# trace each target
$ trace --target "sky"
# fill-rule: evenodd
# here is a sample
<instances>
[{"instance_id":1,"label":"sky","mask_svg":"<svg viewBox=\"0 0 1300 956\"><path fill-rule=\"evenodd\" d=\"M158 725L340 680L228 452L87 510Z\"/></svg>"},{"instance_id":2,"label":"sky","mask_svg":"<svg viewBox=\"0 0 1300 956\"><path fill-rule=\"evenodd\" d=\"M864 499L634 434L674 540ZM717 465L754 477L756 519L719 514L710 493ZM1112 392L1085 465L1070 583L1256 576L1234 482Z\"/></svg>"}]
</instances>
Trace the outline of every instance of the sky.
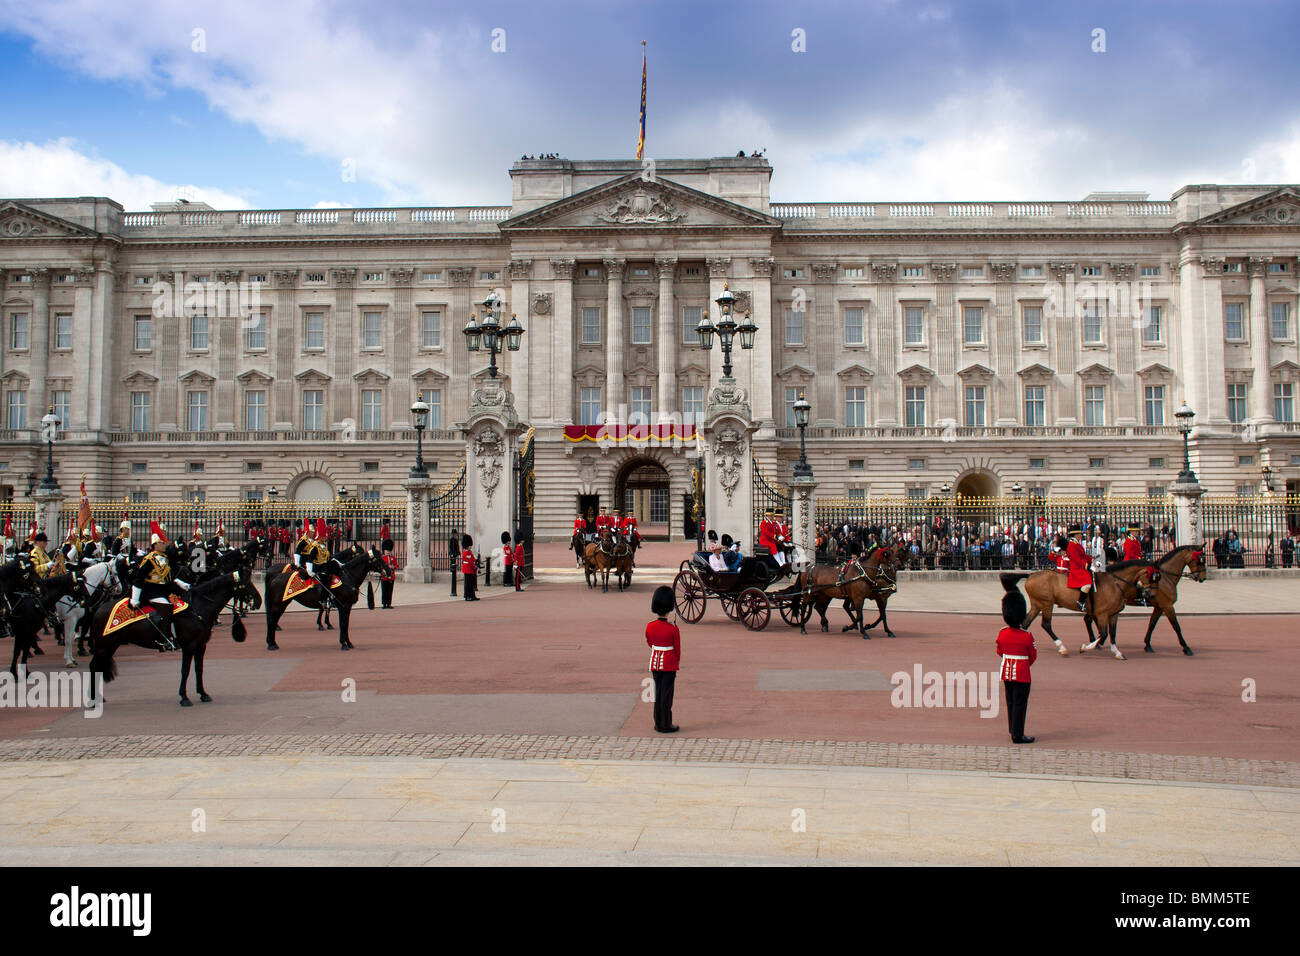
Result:
<instances>
[{"instance_id":1,"label":"sky","mask_svg":"<svg viewBox=\"0 0 1300 956\"><path fill-rule=\"evenodd\" d=\"M508 166L523 154L556 153L568 159L630 159L636 152L643 39L648 61L646 156L662 159L725 156L763 148L774 169L770 197L777 202L1072 200L1098 190L1140 190L1162 200L1184 184L1300 183L1300 61L1292 51L1300 10L1295 2L945 2L925 0L682 2L663 0L417 2L413 0L0 0L0 197L108 196L132 211L182 196L227 209L509 204Z\"/></svg>"}]
</instances>

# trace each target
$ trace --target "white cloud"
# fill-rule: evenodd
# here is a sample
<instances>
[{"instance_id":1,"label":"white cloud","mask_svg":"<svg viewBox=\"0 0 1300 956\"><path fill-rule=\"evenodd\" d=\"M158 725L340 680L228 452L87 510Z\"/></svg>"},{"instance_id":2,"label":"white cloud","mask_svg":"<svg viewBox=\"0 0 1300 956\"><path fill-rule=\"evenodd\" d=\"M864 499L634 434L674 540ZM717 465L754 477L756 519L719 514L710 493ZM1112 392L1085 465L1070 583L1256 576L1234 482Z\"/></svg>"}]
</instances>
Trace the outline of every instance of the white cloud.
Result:
<instances>
[{"instance_id":1,"label":"white cloud","mask_svg":"<svg viewBox=\"0 0 1300 956\"><path fill-rule=\"evenodd\" d=\"M0 141L0 195L15 198L103 196L119 202L128 210L147 210L152 202L172 200L183 194L193 200L203 201L219 209L242 209L250 206L243 197L216 188L190 184L167 183L149 176L129 173L113 162L86 153L75 140L64 138L40 144L30 142Z\"/></svg>"}]
</instances>

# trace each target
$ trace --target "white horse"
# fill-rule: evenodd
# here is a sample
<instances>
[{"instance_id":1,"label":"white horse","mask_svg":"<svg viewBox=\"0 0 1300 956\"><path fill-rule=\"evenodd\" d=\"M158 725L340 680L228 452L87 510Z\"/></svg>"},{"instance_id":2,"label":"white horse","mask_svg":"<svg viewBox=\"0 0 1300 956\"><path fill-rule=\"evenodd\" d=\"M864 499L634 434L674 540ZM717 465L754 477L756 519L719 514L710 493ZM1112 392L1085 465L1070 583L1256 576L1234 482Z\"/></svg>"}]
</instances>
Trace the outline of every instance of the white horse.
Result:
<instances>
[{"instance_id":1,"label":"white horse","mask_svg":"<svg viewBox=\"0 0 1300 956\"><path fill-rule=\"evenodd\" d=\"M77 666L74 654L74 646L83 648L83 639L78 634L80 623L86 612L86 606L71 595L66 595L55 604L54 613L63 625L65 657L65 665L71 669ZM111 561L100 561L77 570L83 576L88 605L98 596L110 598L118 592L117 574L113 573Z\"/></svg>"}]
</instances>

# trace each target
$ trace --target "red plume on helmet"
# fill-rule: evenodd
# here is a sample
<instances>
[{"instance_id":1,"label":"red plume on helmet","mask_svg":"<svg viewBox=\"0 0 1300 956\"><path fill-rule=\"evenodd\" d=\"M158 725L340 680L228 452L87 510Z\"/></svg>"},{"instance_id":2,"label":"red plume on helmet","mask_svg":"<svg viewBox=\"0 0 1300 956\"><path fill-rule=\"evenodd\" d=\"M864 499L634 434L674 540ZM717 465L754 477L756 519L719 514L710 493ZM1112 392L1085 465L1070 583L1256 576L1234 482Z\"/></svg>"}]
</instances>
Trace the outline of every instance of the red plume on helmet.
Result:
<instances>
[{"instance_id":1,"label":"red plume on helmet","mask_svg":"<svg viewBox=\"0 0 1300 956\"><path fill-rule=\"evenodd\" d=\"M14 532L12 518L12 514L6 514L5 523L3 531L3 537L7 539L13 538Z\"/></svg>"},{"instance_id":2,"label":"red plume on helmet","mask_svg":"<svg viewBox=\"0 0 1300 956\"><path fill-rule=\"evenodd\" d=\"M200 540L202 536L199 519L196 518L194 524L192 535L192 540Z\"/></svg>"},{"instance_id":3,"label":"red plume on helmet","mask_svg":"<svg viewBox=\"0 0 1300 956\"><path fill-rule=\"evenodd\" d=\"M328 531L324 517L318 517L316 522L315 531L315 535L318 540L323 540L327 537Z\"/></svg>"},{"instance_id":4,"label":"red plume on helmet","mask_svg":"<svg viewBox=\"0 0 1300 956\"><path fill-rule=\"evenodd\" d=\"M165 544L169 544L168 540L165 534L165 526L159 521L154 520L150 522L150 540L151 546L155 541L159 541Z\"/></svg>"}]
</instances>

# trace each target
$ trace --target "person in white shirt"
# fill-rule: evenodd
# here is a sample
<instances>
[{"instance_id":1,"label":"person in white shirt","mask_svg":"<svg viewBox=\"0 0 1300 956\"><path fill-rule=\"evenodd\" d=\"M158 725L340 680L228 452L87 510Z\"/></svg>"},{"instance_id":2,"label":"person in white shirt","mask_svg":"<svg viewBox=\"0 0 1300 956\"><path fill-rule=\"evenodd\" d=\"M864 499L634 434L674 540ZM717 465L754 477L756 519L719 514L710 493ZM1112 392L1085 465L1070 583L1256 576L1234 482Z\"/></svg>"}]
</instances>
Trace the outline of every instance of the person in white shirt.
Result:
<instances>
[{"instance_id":1,"label":"person in white shirt","mask_svg":"<svg viewBox=\"0 0 1300 956\"><path fill-rule=\"evenodd\" d=\"M1104 571L1106 564L1105 552L1106 548L1106 543L1099 526L1093 525L1094 536L1091 543L1091 553L1093 557L1092 567L1094 572Z\"/></svg>"}]
</instances>

